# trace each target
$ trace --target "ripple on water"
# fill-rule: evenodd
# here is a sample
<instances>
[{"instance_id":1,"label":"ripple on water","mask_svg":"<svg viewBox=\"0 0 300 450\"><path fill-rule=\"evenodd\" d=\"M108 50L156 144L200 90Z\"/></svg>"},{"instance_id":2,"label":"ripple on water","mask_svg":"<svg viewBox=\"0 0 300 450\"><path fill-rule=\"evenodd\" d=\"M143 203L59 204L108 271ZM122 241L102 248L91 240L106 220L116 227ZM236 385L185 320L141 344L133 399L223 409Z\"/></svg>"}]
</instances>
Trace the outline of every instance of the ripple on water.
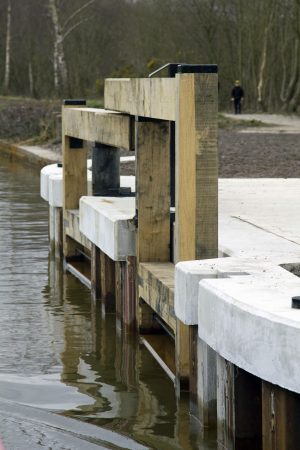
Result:
<instances>
[{"instance_id":1,"label":"ripple on water","mask_svg":"<svg viewBox=\"0 0 300 450\"><path fill-rule=\"evenodd\" d=\"M201 441L192 430L186 398L177 402L173 385L147 352L134 340L122 337L113 315L102 316L100 308L92 308L89 291L71 276L63 272L61 266L48 257L48 206L39 198L39 179L26 170L0 161L0 399L0 432L8 450L33 450L43 448L61 449L126 448L134 449L151 448L163 450L182 449L186 450L215 448L214 440ZM69 418L51 414L46 410L59 411ZM145 443L145 447L133 441Z\"/></svg>"}]
</instances>

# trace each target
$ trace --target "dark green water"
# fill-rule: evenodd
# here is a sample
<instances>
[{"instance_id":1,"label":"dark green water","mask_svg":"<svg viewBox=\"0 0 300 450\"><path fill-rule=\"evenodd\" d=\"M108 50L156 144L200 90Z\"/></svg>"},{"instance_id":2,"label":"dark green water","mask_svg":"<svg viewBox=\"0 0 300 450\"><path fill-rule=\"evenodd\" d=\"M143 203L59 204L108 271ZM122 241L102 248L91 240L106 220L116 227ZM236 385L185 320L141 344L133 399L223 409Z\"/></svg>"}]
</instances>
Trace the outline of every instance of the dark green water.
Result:
<instances>
[{"instance_id":1,"label":"dark green water","mask_svg":"<svg viewBox=\"0 0 300 450\"><path fill-rule=\"evenodd\" d=\"M0 159L0 431L6 450L65 449L92 449L100 448L123 449L215 449L215 443L201 440L199 423L189 416L187 399L177 400L173 385L144 347L124 336L116 326L115 315L102 316L100 308L92 305L89 291L70 275L63 272L61 265L48 256L48 205L39 198L39 174Z\"/></svg>"}]
</instances>

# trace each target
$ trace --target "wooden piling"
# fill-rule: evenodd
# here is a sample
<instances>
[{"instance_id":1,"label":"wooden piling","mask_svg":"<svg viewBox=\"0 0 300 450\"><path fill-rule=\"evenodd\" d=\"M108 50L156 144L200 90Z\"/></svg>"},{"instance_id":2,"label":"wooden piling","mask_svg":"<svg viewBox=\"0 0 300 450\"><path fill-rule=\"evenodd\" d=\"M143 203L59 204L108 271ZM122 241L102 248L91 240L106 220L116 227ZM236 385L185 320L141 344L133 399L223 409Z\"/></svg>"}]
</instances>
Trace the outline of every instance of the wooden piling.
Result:
<instances>
[{"instance_id":1,"label":"wooden piling","mask_svg":"<svg viewBox=\"0 0 300 450\"><path fill-rule=\"evenodd\" d=\"M176 179L175 259L176 262L188 260L213 258L218 257L218 166L217 133L218 89L218 73L205 73L205 67L202 73L177 74L176 78L177 86L176 133L176 163L175 167ZM192 330L178 320L176 336L177 360L177 380L185 386L190 378L191 385L195 386L197 359L197 346L189 347L189 340L194 341ZM190 362L194 363L192 372L190 372ZM193 380L189 377L193 374Z\"/></svg>"},{"instance_id":2,"label":"wooden piling","mask_svg":"<svg viewBox=\"0 0 300 450\"><path fill-rule=\"evenodd\" d=\"M115 292L115 262L108 257L104 252L100 251L100 262L101 282L100 280L101 288L101 292L100 296L103 303L104 308L107 313L111 312L115 312L115 299L116 301Z\"/></svg>"},{"instance_id":3,"label":"wooden piling","mask_svg":"<svg viewBox=\"0 0 300 450\"><path fill-rule=\"evenodd\" d=\"M197 336L197 387L196 385L197 393L197 408L196 412L197 413L201 423L204 428L215 428L217 423L217 390L216 367L216 355L213 349L212 349L203 341ZM191 394L192 400L194 403L194 389L192 384L191 389Z\"/></svg>"},{"instance_id":4,"label":"wooden piling","mask_svg":"<svg viewBox=\"0 0 300 450\"><path fill-rule=\"evenodd\" d=\"M170 194L169 143L170 136L169 129L167 122L148 120L139 118L136 122L135 127L136 171L136 197L137 221L137 255L138 263L143 262L160 262L169 261L170 249Z\"/></svg>"},{"instance_id":5,"label":"wooden piling","mask_svg":"<svg viewBox=\"0 0 300 450\"><path fill-rule=\"evenodd\" d=\"M217 359L217 423L218 449L236 450L262 450L262 445L261 385L261 380L253 375L238 368L218 354Z\"/></svg>"},{"instance_id":6,"label":"wooden piling","mask_svg":"<svg viewBox=\"0 0 300 450\"><path fill-rule=\"evenodd\" d=\"M75 210L79 209L79 201L81 196L87 195L87 150L83 140L66 135L64 124L64 114L62 111L62 129L63 163L63 218L64 222L63 243L63 252L65 259L74 256L76 251L76 243L68 237L65 231L66 227L67 215L67 210ZM66 107L63 107L63 112Z\"/></svg>"},{"instance_id":7,"label":"wooden piling","mask_svg":"<svg viewBox=\"0 0 300 450\"><path fill-rule=\"evenodd\" d=\"M170 255L170 169L169 165L170 139L169 127L167 122L150 120L138 118L135 124L136 173L136 202L137 224L137 266L143 262L160 262L169 261ZM141 304L138 310L138 327L149 330L152 322L147 311L146 305ZM138 300L140 297L140 287L138 287ZM158 326L153 324L154 328Z\"/></svg>"},{"instance_id":8,"label":"wooden piling","mask_svg":"<svg viewBox=\"0 0 300 450\"><path fill-rule=\"evenodd\" d=\"M96 301L100 299L101 293L101 279L100 258L100 251L98 247L96 245L92 244L91 253L91 293L93 301Z\"/></svg>"},{"instance_id":9,"label":"wooden piling","mask_svg":"<svg viewBox=\"0 0 300 450\"><path fill-rule=\"evenodd\" d=\"M263 440L263 450L295 450L300 448L300 429L299 425L300 421L300 395L264 381L262 383L262 418Z\"/></svg>"}]
</instances>

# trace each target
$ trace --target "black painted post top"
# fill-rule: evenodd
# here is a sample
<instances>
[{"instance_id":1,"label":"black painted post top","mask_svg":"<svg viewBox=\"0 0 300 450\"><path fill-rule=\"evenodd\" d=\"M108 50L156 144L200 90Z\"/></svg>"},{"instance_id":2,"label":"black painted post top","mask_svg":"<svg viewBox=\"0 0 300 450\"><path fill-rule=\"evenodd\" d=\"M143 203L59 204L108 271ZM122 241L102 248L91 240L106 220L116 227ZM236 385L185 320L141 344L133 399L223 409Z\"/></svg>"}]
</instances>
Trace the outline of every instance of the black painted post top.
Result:
<instances>
[{"instance_id":1,"label":"black painted post top","mask_svg":"<svg viewBox=\"0 0 300 450\"><path fill-rule=\"evenodd\" d=\"M63 101L63 105L66 106L86 106L86 100L82 99L66 99L64 100Z\"/></svg>"},{"instance_id":2,"label":"black painted post top","mask_svg":"<svg viewBox=\"0 0 300 450\"><path fill-rule=\"evenodd\" d=\"M300 309L300 296L296 296L292 297L292 308L295 309Z\"/></svg>"}]
</instances>

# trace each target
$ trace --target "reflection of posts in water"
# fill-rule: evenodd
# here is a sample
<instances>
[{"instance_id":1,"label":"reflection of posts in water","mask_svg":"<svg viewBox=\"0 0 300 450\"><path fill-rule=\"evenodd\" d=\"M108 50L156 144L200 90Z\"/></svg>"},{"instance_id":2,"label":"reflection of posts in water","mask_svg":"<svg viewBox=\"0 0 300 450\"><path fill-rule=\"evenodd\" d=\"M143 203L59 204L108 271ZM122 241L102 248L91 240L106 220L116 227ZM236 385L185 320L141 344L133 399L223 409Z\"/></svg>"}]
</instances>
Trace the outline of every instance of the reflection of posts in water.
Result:
<instances>
[{"instance_id":1,"label":"reflection of posts in water","mask_svg":"<svg viewBox=\"0 0 300 450\"><path fill-rule=\"evenodd\" d=\"M62 305L63 301L62 283L63 277L63 271L62 264L60 260L54 258L54 255L50 252L48 256L48 285L44 288L43 292L44 294L48 293L47 299L51 299L51 307L60 306Z\"/></svg>"},{"instance_id":2,"label":"reflection of posts in water","mask_svg":"<svg viewBox=\"0 0 300 450\"><path fill-rule=\"evenodd\" d=\"M117 380L125 384L129 390L136 388L138 383L138 364L137 360L138 356L139 348L138 340L133 336L124 332L117 328L116 331L116 376Z\"/></svg>"},{"instance_id":3,"label":"reflection of posts in water","mask_svg":"<svg viewBox=\"0 0 300 450\"><path fill-rule=\"evenodd\" d=\"M101 367L106 365L109 367L114 365L115 345L116 340L115 333L115 316L112 314L106 314L100 302L92 302L91 315L92 337L92 349L96 356L101 362Z\"/></svg>"},{"instance_id":4,"label":"reflection of posts in water","mask_svg":"<svg viewBox=\"0 0 300 450\"><path fill-rule=\"evenodd\" d=\"M64 336L65 348L61 355L62 365L63 363L62 380L68 383L78 379L77 369L80 362L81 355L91 351L91 346L92 338L90 316L90 302L84 301L80 292L77 287L79 281L69 274L64 272L63 277L64 321Z\"/></svg>"}]
</instances>

